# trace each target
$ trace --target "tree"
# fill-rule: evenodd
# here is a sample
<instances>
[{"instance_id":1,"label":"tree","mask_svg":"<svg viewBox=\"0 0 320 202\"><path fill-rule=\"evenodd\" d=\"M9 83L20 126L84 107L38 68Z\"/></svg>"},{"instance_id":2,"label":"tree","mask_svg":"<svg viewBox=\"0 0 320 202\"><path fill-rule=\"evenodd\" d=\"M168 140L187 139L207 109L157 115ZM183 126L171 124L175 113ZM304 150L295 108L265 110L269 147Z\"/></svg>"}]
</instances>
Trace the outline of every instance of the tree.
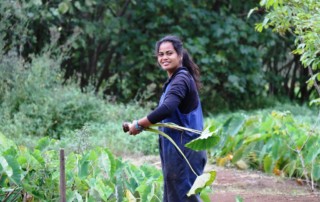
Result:
<instances>
[{"instance_id":1,"label":"tree","mask_svg":"<svg viewBox=\"0 0 320 202\"><path fill-rule=\"evenodd\" d=\"M261 32L264 29L272 27L273 31L278 33L283 36L287 33L289 33L295 37L295 50L292 51L293 54L301 55L300 60L303 66L308 69L308 72L311 78L309 80L309 89L313 85L320 96L320 86L316 83L320 81L320 12L319 14L320 5L320 1L310 0L301 1L287 0L280 1L276 0L264 0L259 3L267 12L263 22L256 25L256 29ZM254 11L260 10L257 8L251 10L250 14Z\"/></svg>"},{"instance_id":2,"label":"tree","mask_svg":"<svg viewBox=\"0 0 320 202\"><path fill-rule=\"evenodd\" d=\"M2 29L6 34L5 47L16 46L27 61L31 54L38 54L42 48L53 42L64 45L76 32L76 37L70 43L71 49L68 57L62 64L66 80L75 78L84 92L89 87L97 93L103 93L107 99L122 102L138 101L143 104L147 101L154 101L161 94L162 84L166 78L159 68L154 57L154 45L155 41L167 34L179 35L196 62L201 68L204 87L201 92L205 111L216 111L241 108L250 109L263 106L267 97L271 94L277 96L290 95L295 99L292 89L298 79L291 79L291 72L296 63L296 58L291 65L283 65L283 61L287 59L286 52L292 39L283 40L275 34L267 31L261 34L255 32L252 28L253 24L261 20L262 16L257 14L249 19L246 18L249 9L256 5L256 1L251 0L244 3L234 0L217 0L213 2L206 0L195 1L181 0L177 1L167 0L144 1L138 0L112 0L108 1L98 0L60 1L54 0L11 1L7 0L0 3L3 8L0 14L1 19L6 13L12 16L5 21L11 26ZM23 33L13 27L22 22ZM291 89L289 93L280 89ZM272 87L266 89L267 84Z\"/></svg>"}]
</instances>

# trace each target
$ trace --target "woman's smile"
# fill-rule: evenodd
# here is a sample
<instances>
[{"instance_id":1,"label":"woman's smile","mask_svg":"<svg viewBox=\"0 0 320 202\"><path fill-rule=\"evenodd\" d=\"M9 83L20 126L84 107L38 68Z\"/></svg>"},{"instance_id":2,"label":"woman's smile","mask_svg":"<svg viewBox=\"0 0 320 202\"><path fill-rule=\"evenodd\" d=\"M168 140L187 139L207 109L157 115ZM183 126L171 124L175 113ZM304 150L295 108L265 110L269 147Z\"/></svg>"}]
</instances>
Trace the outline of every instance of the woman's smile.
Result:
<instances>
[{"instance_id":1,"label":"woman's smile","mask_svg":"<svg viewBox=\"0 0 320 202\"><path fill-rule=\"evenodd\" d=\"M176 71L177 68L181 66L181 58L183 58L179 55L178 54L174 48L171 42L164 42L160 45L157 57L158 58L158 62L164 70L168 72L169 76L173 74L172 73Z\"/></svg>"}]
</instances>

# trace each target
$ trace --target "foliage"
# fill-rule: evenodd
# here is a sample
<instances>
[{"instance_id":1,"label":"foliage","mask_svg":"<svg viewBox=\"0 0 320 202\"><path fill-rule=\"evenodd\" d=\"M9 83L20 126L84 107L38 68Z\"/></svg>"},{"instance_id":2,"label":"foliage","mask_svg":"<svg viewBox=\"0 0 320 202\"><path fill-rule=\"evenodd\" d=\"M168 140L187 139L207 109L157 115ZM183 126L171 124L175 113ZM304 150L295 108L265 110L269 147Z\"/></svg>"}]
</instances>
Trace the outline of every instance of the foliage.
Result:
<instances>
[{"instance_id":1,"label":"foliage","mask_svg":"<svg viewBox=\"0 0 320 202\"><path fill-rule=\"evenodd\" d=\"M318 10L320 7L320 2L311 0L303 1L294 1L288 0L283 2L273 1L263 1L259 4L267 9L268 13L265 18L263 23L257 24L256 28L260 31L264 28L273 27L274 31L280 34L284 34L285 32L289 32L295 35L296 39L296 45L297 49L292 53L302 54L301 60L305 67L310 66L315 70L320 68L319 49L319 25L319 18L320 16Z\"/></svg>"},{"instance_id":2,"label":"foliage","mask_svg":"<svg viewBox=\"0 0 320 202\"><path fill-rule=\"evenodd\" d=\"M160 171L155 168L148 165L137 167L120 159L115 158L109 150L97 147L91 150L88 150L81 154L71 152L66 157L66 185L67 201L129 201L130 197L135 200L148 201L161 201L162 189L162 176ZM0 148L0 201L7 201L27 200L38 201L54 201L59 199L59 155L57 150L50 149L56 142L47 138L40 139L35 149L31 150L22 146L15 146L0 133L1 143L6 146Z\"/></svg>"},{"instance_id":3,"label":"foliage","mask_svg":"<svg viewBox=\"0 0 320 202\"><path fill-rule=\"evenodd\" d=\"M230 163L243 167L249 167L278 175L305 179L310 186L314 183L320 184L319 166L320 164L319 142L320 143L319 125L316 124L312 126L303 120L301 121L297 119L288 111L283 112L277 111L270 113L260 112L250 115L242 113L233 115L221 121L221 123L215 123L213 119L212 127L221 127L220 141L217 147L210 149L211 155L217 157L216 164L223 165Z\"/></svg>"},{"instance_id":4,"label":"foliage","mask_svg":"<svg viewBox=\"0 0 320 202\"><path fill-rule=\"evenodd\" d=\"M76 78L83 91L86 86L93 86L96 92L102 92L108 100L128 102L134 100L145 106L146 100L154 103L161 93L161 84L166 80L166 74L161 72L155 61L153 50L155 41L166 34L178 34L183 40L185 45L201 69L204 86L202 93L204 111L219 111L223 109L232 109L245 108L250 109L268 104L266 100L268 92L276 96L286 96L287 90L277 90L290 81L304 83L303 78L299 81L289 79L286 75L277 69L287 69L289 73L292 68L281 68L290 39L285 41L270 32L260 34L253 31L252 25L262 18L258 15L247 20L246 15L249 9L256 6L256 1L248 1L244 4L234 0L210 2L205 0L199 1L191 1L183 0L178 3L157 0L149 2L124 0L118 1L89 0L73 1L66 0L62 1L10 1L6 0L0 3L2 14L5 52L16 47L24 58L28 59L30 54L37 54L48 44L53 43L64 44L75 32L77 36L70 44L71 49L69 57L64 59L62 67L65 71L65 79L71 79ZM273 65L273 71L269 71L265 74L263 66L269 67ZM269 90L265 85L273 85ZM303 94L303 98L309 96Z\"/></svg>"},{"instance_id":5,"label":"foliage","mask_svg":"<svg viewBox=\"0 0 320 202\"><path fill-rule=\"evenodd\" d=\"M261 7L265 8L267 12L262 23L257 23L256 28L260 32L264 29L271 27L273 31L283 35L286 33L292 34L295 38L295 50L292 51L293 54L301 55L300 60L304 67L309 68L309 73L312 77L309 80L309 88L315 83L320 81L319 73L320 65L320 50L319 46L320 42L320 13L319 15L320 2L312 0L300 1L289 0L283 1L264 0L260 2ZM320 88L316 85L319 96L320 94ZM312 71L315 71L314 76ZM257 8L251 11L257 10Z\"/></svg>"},{"instance_id":6,"label":"foliage","mask_svg":"<svg viewBox=\"0 0 320 202\"><path fill-rule=\"evenodd\" d=\"M10 88L4 93L3 97L1 119L2 125L9 130L14 129L13 133L18 133L22 130L25 135L30 135L43 136L48 135L52 137L59 138L63 134L63 130L67 128L73 130L82 127L86 122L100 120L102 115L98 106L105 103L97 99L93 96L87 96L72 86L62 86L61 74L58 72L59 64L54 57L44 54L41 56L32 58L32 63L24 63L23 69L13 68L8 77L3 77L2 83L10 83ZM9 66L2 65L5 68ZM14 58L19 61L18 57Z\"/></svg>"},{"instance_id":7,"label":"foliage","mask_svg":"<svg viewBox=\"0 0 320 202\"><path fill-rule=\"evenodd\" d=\"M140 107L136 104L126 105L117 105L107 102L88 88L87 92L81 92L77 85L73 82L69 82L62 85L63 81L63 72L59 69L62 55L54 54L50 51L44 52L40 55L30 57L29 61L25 61L14 50L2 56L4 60L0 60L0 69L2 73L0 77L0 131L12 138L18 143L33 147L36 141L39 137L48 136L55 138L61 139L60 144L66 146L66 149L73 151L80 151L98 146L107 146L117 153L125 153L131 150L130 145L135 145L135 153L153 154L157 152L157 145L156 136L150 138L145 134L141 135L141 140L125 138L120 126L123 120L132 120L138 117L145 115L145 109ZM117 146L119 142L123 143L121 147ZM74 144L67 144L71 142Z\"/></svg>"}]
</instances>

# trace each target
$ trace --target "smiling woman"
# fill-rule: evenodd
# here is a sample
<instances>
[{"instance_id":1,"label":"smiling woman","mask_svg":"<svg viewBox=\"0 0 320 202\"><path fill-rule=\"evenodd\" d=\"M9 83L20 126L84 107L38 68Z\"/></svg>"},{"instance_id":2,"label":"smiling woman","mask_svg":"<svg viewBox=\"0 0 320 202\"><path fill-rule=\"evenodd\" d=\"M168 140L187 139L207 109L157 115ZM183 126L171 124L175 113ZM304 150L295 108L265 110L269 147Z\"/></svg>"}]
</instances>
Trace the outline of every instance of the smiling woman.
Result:
<instances>
[{"instance_id":1,"label":"smiling woman","mask_svg":"<svg viewBox=\"0 0 320 202\"><path fill-rule=\"evenodd\" d=\"M177 36L166 36L156 43L156 51L157 61L163 70L167 72L168 78L163 87L163 93L160 99L158 107L147 116L138 120L133 121L129 126L129 135L136 135L151 125L159 122L166 123L174 123L180 126L201 131L203 130L203 118L202 109L198 93L200 86L199 77L200 75L198 66L193 61L186 50L183 47L182 41ZM173 129L160 127L160 130L171 138L187 158L195 172L192 171L187 163L175 146L166 138L159 136L159 148L164 179L164 194L163 201L168 202L193 202L200 201L199 194L188 196L187 195L197 176L202 174L207 160L205 151L194 151L185 147L185 144L199 137L199 135L192 132L186 131L181 132Z\"/></svg>"},{"instance_id":2,"label":"smiling woman","mask_svg":"<svg viewBox=\"0 0 320 202\"><path fill-rule=\"evenodd\" d=\"M176 69L182 65L182 55L178 55L178 54L175 50L172 43L170 42L164 42L160 45L157 56L158 62L161 66L163 70L167 71L169 77L173 76L172 75L176 70Z\"/></svg>"}]
</instances>

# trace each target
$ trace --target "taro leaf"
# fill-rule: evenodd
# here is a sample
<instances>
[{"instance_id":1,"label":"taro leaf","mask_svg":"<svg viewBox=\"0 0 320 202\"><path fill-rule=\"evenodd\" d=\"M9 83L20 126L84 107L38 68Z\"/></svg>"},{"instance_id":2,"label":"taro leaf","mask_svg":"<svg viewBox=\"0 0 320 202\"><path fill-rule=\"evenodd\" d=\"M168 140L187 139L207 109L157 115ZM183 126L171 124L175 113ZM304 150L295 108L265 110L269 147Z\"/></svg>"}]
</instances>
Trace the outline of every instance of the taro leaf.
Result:
<instances>
[{"instance_id":1,"label":"taro leaf","mask_svg":"<svg viewBox=\"0 0 320 202\"><path fill-rule=\"evenodd\" d=\"M125 193L126 197L126 199L130 202L135 202L136 200L136 199L132 193L131 194L130 190L126 189Z\"/></svg>"},{"instance_id":2,"label":"taro leaf","mask_svg":"<svg viewBox=\"0 0 320 202\"><path fill-rule=\"evenodd\" d=\"M239 132L243 127L246 122L246 116L242 114L238 114L240 115L235 115L228 119L223 125L223 129L224 133L225 133L231 136L234 136L239 133Z\"/></svg>"},{"instance_id":3,"label":"taro leaf","mask_svg":"<svg viewBox=\"0 0 320 202\"><path fill-rule=\"evenodd\" d=\"M114 176L117 168L117 162L113 154L107 149L105 149L104 152L108 155L108 159L110 163L110 176Z\"/></svg>"},{"instance_id":4,"label":"taro leaf","mask_svg":"<svg viewBox=\"0 0 320 202\"><path fill-rule=\"evenodd\" d=\"M51 141L48 137L44 137L42 138L38 141L36 146L35 148L41 151L43 151L50 145Z\"/></svg>"},{"instance_id":5,"label":"taro leaf","mask_svg":"<svg viewBox=\"0 0 320 202\"><path fill-rule=\"evenodd\" d=\"M11 140L7 139L6 136L4 136L1 132L0 134L0 151L3 151L10 148L11 147L16 147L15 143Z\"/></svg>"},{"instance_id":6,"label":"taro leaf","mask_svg":"<svg viewBox=\"0 0 320 202\"><path fill-rule=\"evenodd\" d=\"M80 159L78 166L78 174L81 179L86 178L89 174L89 165L90 161L89 160L89 155L91 154L87 153Z\"/></svg>"},{"instance_id":7,"label":"taro leaf","mask_svg":"<svg viewBox=\"0 0 320 202\"><path fill-rule=\"evenodd\" d=\"M17 161L16 157L11 155L3 154L5 155L3 155L8 165L8 166L5 171L6 171L7 175L11 181L12 181L17 185L21 184L21 172L22 174L19 163Z\"/></svg>"},{"instance_id":8,"label":"taro leaf","mask_svg":"<svg viewBox=\"0 0 320 202\"><path fill-rule=\"evenodd\" d=\"M206 186L210 186L213 182L215 179L216 175L216 171L210 171L209 173L205 173L197 177L194 183L191 188L187 194L188 197L194 194L197 194L201 192Z\"/></svg>"},{"instance_id":9,"label":"taro leaf","mask_svg":"<svg viewBox=\"0 0 320 202\"><path fill-rule=\"evenodd\" d=\"M219 143L220 139L220 138L217 134L219 131L219 129L215 130L216 131L211 131L210 128L207 128L201 133L200 137L197 138L191 141L185 145L187 147L193 150L197 151L209 149L213 147Z\"/></svg>"},{"instance_id":10,"label":"taro leaf","mask_svg":"<svg viewBox=\"0 0 320 202\"><path fill-rule=\"evenodd\" d=\"M66 195L67 201L72 201L83 202L82 196L81 196L77 190L74 190L72 191L68 189Z\"/></svg>"},{"instance_id":11,"label":"taro leaf","mask_svg":"<svg viewBox=\"0 0 320 202\"><path fill-rule=\"evenodd\" d=\"M267 155L264 159L263 165L264 167L264 171L268 173L272 173L272 163L273 165L272 157L268 155L268 157Z\"/></svg>"},{"instance_id":12,"label":"taro leaf","mask_svg":"<svg viewBox=\"0 0 320 202\"><path fill-rule=\"evenodd\" d=\"M314 179L314 181L316 181L320 179L320 165L319 164L315 164L313 170L313 174L312 172Z\"/></svg>"}]
</instances>

